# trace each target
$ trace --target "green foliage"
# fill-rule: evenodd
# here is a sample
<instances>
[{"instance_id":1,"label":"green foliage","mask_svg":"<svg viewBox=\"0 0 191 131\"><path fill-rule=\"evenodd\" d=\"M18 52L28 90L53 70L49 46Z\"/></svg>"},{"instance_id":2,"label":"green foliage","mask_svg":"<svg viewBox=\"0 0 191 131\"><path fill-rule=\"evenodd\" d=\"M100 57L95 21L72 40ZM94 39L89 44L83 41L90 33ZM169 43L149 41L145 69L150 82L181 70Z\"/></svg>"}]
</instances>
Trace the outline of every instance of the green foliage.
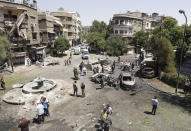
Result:
<instances>
[{"instance_id":1,"label":"green foliage","mask_svg":"<svg viewBox=\"0 0 191 131\"><path fill-rule=\"evenodd\" d=\"M141 49L142 48L148 48L149 46L149 33L148 32L144 32L143 30L140 31L135 33L131 43L133 45L137 48Z\"/></svg>"},{"instance_id":2,"label":"green foliage","mask_svg":"<svg viewBox=\"0 0 191 131\"><path fill-rule=\"evenodd\" d=\"M169 73L176 72L174 60L175 56L173 51L173 47L171 43L168 39L164 38L160 38L162 39L157 39L155 43L154 41L154 49L153 54L156 56L158 64L161 69L162 70L167 73Z\"/></svg>"},{"instance_id":3,"label":"green foliage","mask_svg":"<svg viewBox=\"0 0 191 131\"><path fill-rule=\"evenodd\" d=\"M171 87L176 87L177 83L178 74L176 73L164 73L164 76L162 77L162 81L168 84L169 85L173 86ZM184 84L187 78L187 77L183 75L180 75L179 79L180 77L179 88L184 88Z\"/></svg>"},{"instance_id":4,"label":"green foliage","mask_svg":"<svg viewBox=\"0 0 191 131\"><path fill-rule=\"evenodd\" d=\"M126 50L127 52L127 42L125 42L121 36L112 36L114 37L109 37L106 42L106 50L109 55L115 56L119 56L124 54L125 52Z\"/></svg>"},{"instance_id":5,"label":"green foliage","mask_svg":"<svg viewBox=\"0 0 191 131\"><path fill-rule=\"evenodd\" d=\"M69 49L70 45L68 40L64 37L60 37L56 39L55 42L54 41L56 51L59 52L63 53L65 51Z\"/></svg>"},{"instance_id":6,"label":"green foliage","mask_svg":"<svg viewBox=\"0 0 191 131\"><path fill-rule=\"evenodd\" d=\"M95 32L104 33L102 32L106 33L107 29L107 24L106 23L102 21L100 22L96 20L94 20L91 27L90 28L89 32Z\"/></svg>"},{"instance_id":7,"label":"green foliage","mask_svg":"<svg viewBox=\"0 0 191 131\"><path fill-rule=\"evenodd\" d=\"M0 52L0 58L1 60L5 60L7 57L7 52L10 45L10 43L8 39L4 36L1 36L0 39L0 50L1 54Z\"/></svg>"},{"instance_id":8,"label":"green foliage","mask_svg":"<svg viewBox=\"0 0 191 131\"><path fill-rule=\"evenodd\" d=\"M105 34L104 33L94 32L90 32L89 34L88 32L87 41L89 43L90 47L97 50L98 51L103 51L104 50L105 38Z\"/></svg>"},{"instance_id":9,"label":"green foliage","mask_svg":"<svg viewBox=\"0 0 191 131\"><path fill-rule=\"evenodd\" d=\"M104 50L104 46L107 32L107 24L102 21L100 22L96 20L94 20L91 27L90 28L87 38L87 42L90 44L90 48L95 50L99 52L99 51L103 51Z\"/></svg>"},{"instance_id":10,"label":"green foliage","mask_svg":"<svg viewBox=\"0 0 191 131\"><path fill-rule=\"evenodd\" d=\"M186 33L185 40L188 46L189 45L191 44L191 25L186 28ZM183 27L182 26L182 28L183 28Z\"/></svg>"},{"instance_id":11,"label":"green foliage","mask_svg":"<svg viewBox=\"0 0 191 131\"><path fill-rule=\"evenodd\" d=\"M177 27L177 23L176 19L169 17L170 18L166 18L162 23L161 28L159 26L155 28L152 32L152 36L153 34L154 36L160 38L158 37L162 37L160 36L167 38L171 42L173 46L177 46L181 43L183 39L183 35L184 31L182 27L178 26Z\"/></svg>"}]
</instances>

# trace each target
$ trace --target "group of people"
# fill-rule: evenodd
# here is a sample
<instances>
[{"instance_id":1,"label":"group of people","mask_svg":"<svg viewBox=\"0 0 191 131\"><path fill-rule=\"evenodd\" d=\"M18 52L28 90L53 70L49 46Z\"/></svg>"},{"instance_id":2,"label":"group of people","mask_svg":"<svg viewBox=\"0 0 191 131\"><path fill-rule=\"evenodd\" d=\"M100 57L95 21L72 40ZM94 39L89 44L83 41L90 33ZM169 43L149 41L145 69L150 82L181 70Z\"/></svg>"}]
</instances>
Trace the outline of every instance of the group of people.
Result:
<instances>
[{"instance_id":1,"label":"group of people","mask_svg":"<svg viewBox=\"0 0 191 131\"><path fill-rule=\"evenodd\" d=\"M34 118L33 121L35 123L41 124L41 122L44 122L44 116L50 116L49 107L49 103L47 99L45 99L47 98L42 96L40 100L41 101L37 103L36 111L37 113L37 118ZM23 116L18 126L18 128L21 128L21 131L29 131L29 128L30 120L28 120Z\"/></svg>"},{"instance_id":2,"label":"group of people","mask_svg":"<svg viewBox=\"0 0 191 131\"><path fill-rule=\"evenodd\" d=\"M73 96L77 96L78 98L78 90L77 81L74 81L73 86L73 93L74 91ZM81 87L82 97L85 97L85 89L86 87L83 81L80 86Z\"/></svg>"},{"instance_id":3,"label":"group of people","mask_svg":"<svg viewBox=\"0 0 191 131\"><path fill-rule=\"evenodd\" d=\"M83 61L82 61L79 66L81 76L82 75L86 75L87 71L87 70L85 66Z\"/></svg>"},{"instance_id":4,"label":"group of people","mask_svg":"<svg viewBox=\"0 0 191 131\"><path fill-rule=\"evenodd\" d=\"M112 114L112 109L108 103L104 108L101 114L100 119L100 123L99 130L103 130L104 128L104 131L109 131L109 129L112 124L111 116Z\"/></svg>"},{"instance_id":5,"label":"group of people","mask_svg":"<svg viewBox=\"0 0 191 131\"><path fill-rule=\"evenodd\" d=\"M68 58L68 59L64 61L65 66L70 65L71 65L71 57Z\"/></svg>"},{"instance_id":6,"label":"group of people","mask_svg":"<svg viewBox=\"0 0 191 131\"><path fill-rule=\"evenodd\" d=\"M37 110L37 120L35 117L34 122L37 122L39 124L42 122L44 122L44 116L50 116L49 108L50 106L49 101L46 99L47 98L42 96L39 103L37 103L36 112Z\"/></svg>"}]
</instances>

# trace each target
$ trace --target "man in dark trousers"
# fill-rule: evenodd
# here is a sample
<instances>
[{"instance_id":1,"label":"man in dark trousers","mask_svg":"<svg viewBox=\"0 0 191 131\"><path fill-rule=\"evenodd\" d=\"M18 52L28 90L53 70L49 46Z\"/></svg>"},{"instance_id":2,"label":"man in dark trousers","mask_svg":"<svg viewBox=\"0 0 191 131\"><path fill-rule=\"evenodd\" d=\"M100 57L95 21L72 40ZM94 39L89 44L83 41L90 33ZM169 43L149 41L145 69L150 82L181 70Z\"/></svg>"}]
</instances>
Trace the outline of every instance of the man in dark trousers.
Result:
<instances>
[{"instance_id":1,"label":"man in dark trousers","mask_svg":"<svg viewBox=\"0 0 191 131\"><path fill-rule=\"evenodd\" d=\"M5 91L6 88L5 87L5 82L3 76L0 80L1 84L1 89L2 87Z\"/></svg>"},{"instance_id":2,"label":"man in dark trousers","mask_svg":"<svg viewBox=\"0 0 191 131\"><path fill-rule=\"evenodd\" d=\"M157 107L157 106L159 103L156 96L154 96L154 98L152 100L152 106L153 106L152 110L152 114L155 115Z\"/></svg>"},{"instance_id":3,"label":"man in dark trousers","mask_svg":"<svg viewBox=\"0 0 191 131\"><path fill-rule=\"evenodd\" d=\"M76 96L74 95L78 96L77 91L78 93L77 81L74 81L73 87L74 93L73 95Z\"/></svg>"},{"instance_id":4,"label":"man in dark trousers","mask_svg":"<svg viewBox=\"0 0 191 131\"><path fill-rule=\"evenodd\" d=\"M104 88L104 77L102 75L102 78L100 80L101 88Z\"/></svg>"},{"instance_id":5,"label":"man in dark trousers","mask_svg":"<svg viewBox=\"0 0 191 131\"><path fill-rule=\"evenodd\" d=\"M81 84L82 97L85 97L85 85L83 81Z\"/></svg>"},{"instance_id":6,"label":"man in dark trousers","mask_svg":"<svg viewBox=\"0 0 191 131\"><path fill-rule=\"evenodd\" d=\"M21 131L29 131L29 127L30 121L28 120L24 117L22 117L22 119L19 124L18 127L19 128L21 128Z\"/></svg>"}]
</instances>

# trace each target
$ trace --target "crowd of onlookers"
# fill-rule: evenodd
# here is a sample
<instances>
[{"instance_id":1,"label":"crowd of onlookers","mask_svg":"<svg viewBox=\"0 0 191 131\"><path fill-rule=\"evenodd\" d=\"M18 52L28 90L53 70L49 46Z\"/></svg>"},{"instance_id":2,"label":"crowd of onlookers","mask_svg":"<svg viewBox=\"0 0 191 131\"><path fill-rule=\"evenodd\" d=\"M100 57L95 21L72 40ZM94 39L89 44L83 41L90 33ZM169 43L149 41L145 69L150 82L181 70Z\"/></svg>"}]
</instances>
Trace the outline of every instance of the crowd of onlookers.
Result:
<instances>
[{"instance_id":1,"label":"crowd of onlookers","mask_svg":"<svg viewBox=\"0 0 191 131\"><path fill-rule=\"evenodd\" d=\"M49 118L50 114L49 109L50 105L49 102L46 97L42 96L40 100L37 104L36 109L37 117L33 118L33 123L35 123L42 124L40 123L44 122L45 118L43 117L48 116ZM29 131L29 128L30 120L28 120L23 116L18 126L18 128L21 128L21 131Z\"/></svg>"}]
</instances>

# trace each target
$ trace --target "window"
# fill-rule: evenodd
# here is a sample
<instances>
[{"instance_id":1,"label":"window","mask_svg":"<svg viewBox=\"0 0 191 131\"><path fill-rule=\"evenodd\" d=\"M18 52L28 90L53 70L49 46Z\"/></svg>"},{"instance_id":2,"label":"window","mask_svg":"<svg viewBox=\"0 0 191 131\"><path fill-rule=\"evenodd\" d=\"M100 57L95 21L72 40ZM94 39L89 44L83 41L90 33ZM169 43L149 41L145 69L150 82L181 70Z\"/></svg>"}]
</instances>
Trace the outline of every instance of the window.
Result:
<instances>
[{"instance_id":1,"label":"window","mask_svg":"<svg viewBox=\"0 0 191 131\"><path fill-rule=\"evenodd\" d=\"M134 23L138 22L136 21L135 19Z\"/></svg>"},{"instance_id":2,"label":"window","mask_svg":"<svg viewBox=\"0 0 191 131\"><path fill-rule=\"evenodd\" d=\"M115 34L118 34L118 30L115 30Z\"/></svg>"},{"instance_id":3,"label":"window","mask_svg":"<svg viewBox=\"0 0 191 131\"><path fill-rule=\"evenodd\" d=\"M115 20L115 24L119 24L119 21L117 20Z\"/></svg>"},{"instance_id":4,"label":"window","mask_svg":"<svg viewBox=\"0 0 191 131\"><path fill-rule=\"evenodd\" d=\"M125 34L127 34L127 30L125 30Z\"/></svg>"},{"instance_id":5,"label":"window","mask_svg":"<svg viewBox=\"0 0 191 131\"><path fill-rule=\"evenodd\" d=\"M123 25L124 24L124 20L120 20L120 25Z\"/></svg>"},{"instance_id":6,"label":"window","mask_svg":"<svg viewBox=\"0 0 191 131\"><path fill-rule=\"evenodd\" d=\"M147 23L147 27L149 27L149 23Z\"/></svg>"},{"instance_id":7,"label":"window","mask_svg":"<svg viewBox=\"0 0 191 131\"><path fill-rule=\"evenodd\" d=\"M32 33L32 36L33 40L37 40L37 33Z\"/></svg>"},{"instance_id":8,"label":"window","mask_svg":"<svg viewBox=\"0 0 191 131\"><path fill-rule=\"evenodd\" d=\"M120 30L120 34L123 35L124 31L122 30Z\"/></svg>"}]
</instances>

